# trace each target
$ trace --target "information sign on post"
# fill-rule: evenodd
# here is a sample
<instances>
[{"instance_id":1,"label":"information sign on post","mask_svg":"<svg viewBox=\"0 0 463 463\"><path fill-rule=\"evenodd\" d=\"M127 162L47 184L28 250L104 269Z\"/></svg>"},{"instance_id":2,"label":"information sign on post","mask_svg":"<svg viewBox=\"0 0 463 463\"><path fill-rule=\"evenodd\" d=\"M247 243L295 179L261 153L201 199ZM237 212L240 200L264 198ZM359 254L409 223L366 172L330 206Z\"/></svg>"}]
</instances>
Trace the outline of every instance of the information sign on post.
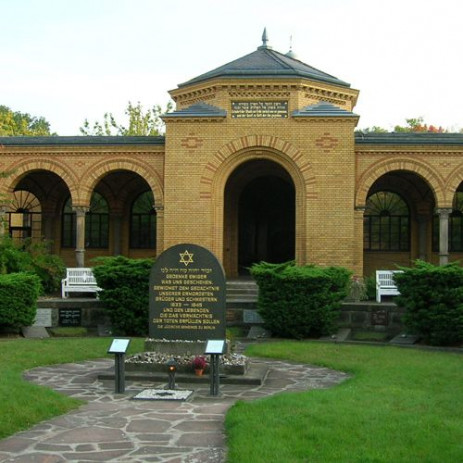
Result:
<instances>
[{"instance_id":1,"label":"information sign on post","mask_svg":"<svg viewBox=\"0 0 463 463\"><path fill-rule=\"evenodd\" d=\"M163 252L156 260L152 268L150 278L150 303L149 336L154 339L181 340L198 340L205 341L211 338L225 338L225 276L222 266L215 256L208 249L192 244L180 244L172 247Z\"/></svg>"},{"instance_id":2,"label":"information sign on post","mask_svg":"<svg viewBox=\"0 0 463 463\"><path fill-rule=\"evenodd\" d=\"M112 343L108 350L108 353L115 354L115 393L124 393L125 389L125 355L127 351L130 341L130 339L113 339Z\"/></svg>"},{"instance_id":3,"label":"information sign on post","mask_svg":"<svg viewBox=\"0 0 463 463\"><path fill-rule=\"evenodd\" d=\"M226 340L208 340L205 351L205 354L211 356L210 367L210 396L218 396L219 394L220 378L219 374L220 356L224 354L226 349Z\"/></svg>"}]
</instances>

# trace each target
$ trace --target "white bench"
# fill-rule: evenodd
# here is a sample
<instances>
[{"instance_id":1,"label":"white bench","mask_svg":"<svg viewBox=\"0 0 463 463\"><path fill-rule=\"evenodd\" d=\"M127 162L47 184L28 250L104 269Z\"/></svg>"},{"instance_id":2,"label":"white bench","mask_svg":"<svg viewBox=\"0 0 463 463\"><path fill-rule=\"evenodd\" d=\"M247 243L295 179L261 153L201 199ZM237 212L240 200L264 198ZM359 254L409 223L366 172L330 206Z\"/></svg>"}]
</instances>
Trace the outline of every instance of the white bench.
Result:
<instances>
[{"instance_id":1,"label":"white bench","mask_svg":"<svg viewBox=\"0 0 463 463\"><path fill-rule=\"evenodd\" d=\"M91 268L66 268L66 278L62 279L62 298L67 298L69 293L73 292L82 293L94 293L98 299L98 292L102 290L97 285L97 283Z\"/></svg>"},{"instance_id":2,"label":"white bench","mask_svg":"<svg viewBox=\"0 0 463 463\"><path fill-rule=\"evenodd\" d=\"M376 301L380 303L382 296L394 296L401 295L394 280L394 274L403 272L399 270L395 271L391 270L376 270Z\"/></svg>"}]
</instances>

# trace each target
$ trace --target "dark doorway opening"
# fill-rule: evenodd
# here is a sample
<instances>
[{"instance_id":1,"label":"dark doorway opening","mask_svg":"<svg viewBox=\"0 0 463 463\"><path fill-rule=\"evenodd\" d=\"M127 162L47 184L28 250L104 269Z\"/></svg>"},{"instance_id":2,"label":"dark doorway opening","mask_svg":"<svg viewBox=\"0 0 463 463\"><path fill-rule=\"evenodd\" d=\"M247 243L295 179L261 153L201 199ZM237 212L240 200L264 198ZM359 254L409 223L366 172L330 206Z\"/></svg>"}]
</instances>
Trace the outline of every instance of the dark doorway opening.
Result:
<instances>
[{"instance_id":1,"label":"dark doorway opening","mask_svg":"<svg viewBox=\"0 0 463 463\"><path fill-rule=\"evenodd\" d=\"M243 189L240 196L238 220L239 224L239 241L238 251L239 273L244 274L253 263L264 261L274 263L279 263L294 259L295 247L295 199L294 188L291 182L274 174L262 177L258 177L250 181Z\"/></svg>"}]
</instances>

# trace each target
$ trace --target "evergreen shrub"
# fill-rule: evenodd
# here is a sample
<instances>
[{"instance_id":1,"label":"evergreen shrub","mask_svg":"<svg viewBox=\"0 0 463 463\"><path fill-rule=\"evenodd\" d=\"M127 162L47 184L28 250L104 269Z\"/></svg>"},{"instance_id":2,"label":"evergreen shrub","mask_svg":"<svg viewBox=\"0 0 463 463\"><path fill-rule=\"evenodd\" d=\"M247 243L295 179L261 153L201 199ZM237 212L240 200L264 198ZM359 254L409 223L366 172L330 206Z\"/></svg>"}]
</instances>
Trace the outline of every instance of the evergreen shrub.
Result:
<instances>
[{"instance_id":1,"label":"evergreen shrub","mask_svg":"<svg viewBox=\"0 0 463 463\"><path fill-rule=\"evenodd\" d=\"M35 319L37 310L37 300L41 289L40 280L38 276L32 274L22 273L12 273L8 274L0 275L0 326L10 328L17 329L24 326L31 326Z\"/></svg>"},{"instance_id":2,"label":"evergreen shrub","mask_svg":"<svg viewBox=\"0 0 463 463\"><path fill-rule=\"evenodd\" d=\"M153 263L153 259L131 259L121 256L115 257L103 257L95 259L97 265L92 269L98 285L102 290L98 295L107 310L116 334L130 336L146 336L148 332L149 320L149 281L150 273Z\"/></svg>"},{"instance_id":3,"label":"evergreen shrub","mask_svg":"<svg viewBox=\"0 0 463 463\"><path fill-rule=\"evenodd\" d=\"M425 341L432 345L452 345L463 342L463 268L457 263L453 263L442 266L436 266L419 260L414 263L414 268L400 268L405 272L396 274L394 277L401 295L396 297L396 303L405 310L403 321L407 329L410 333L422 336Z\"/></svg>"},{"instance_id":4,"label":"evergreen shrub","mask_svg":"<svg viewBox=\"0 0 463 463\"><path fill-rule=\"evenodd\" d=\"M280 264L271 264L264 262L251 266L251 273L257 282L259 289L258 310L264 321L264 326L276 336L281 337L298 338L315 337L332 334L335 330L341 302L347 295L351 273L347 269L339 267L322 268L313 265L297 266L292 262Z\"/></svg>"}]
</instances>

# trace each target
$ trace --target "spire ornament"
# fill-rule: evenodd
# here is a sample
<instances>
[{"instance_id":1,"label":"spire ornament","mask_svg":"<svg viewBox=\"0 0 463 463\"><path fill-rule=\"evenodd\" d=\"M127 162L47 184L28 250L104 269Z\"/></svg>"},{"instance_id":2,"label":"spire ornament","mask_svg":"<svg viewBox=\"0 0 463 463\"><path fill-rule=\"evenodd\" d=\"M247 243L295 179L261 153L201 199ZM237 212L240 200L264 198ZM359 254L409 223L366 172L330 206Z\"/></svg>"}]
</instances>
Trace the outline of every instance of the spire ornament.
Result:
<instances>
[{"instance_id":1,"label":"spire ornament","mask_svg":"<svg viewBox=\"0 0 463 463\"><path fill-rule=\"evenodd\" d=\"M268 37L266 28L265 26L262 36L262 45L257 49L271 49L273 48L269 45L268 44Z\"/></svg>"}]
</instances>

